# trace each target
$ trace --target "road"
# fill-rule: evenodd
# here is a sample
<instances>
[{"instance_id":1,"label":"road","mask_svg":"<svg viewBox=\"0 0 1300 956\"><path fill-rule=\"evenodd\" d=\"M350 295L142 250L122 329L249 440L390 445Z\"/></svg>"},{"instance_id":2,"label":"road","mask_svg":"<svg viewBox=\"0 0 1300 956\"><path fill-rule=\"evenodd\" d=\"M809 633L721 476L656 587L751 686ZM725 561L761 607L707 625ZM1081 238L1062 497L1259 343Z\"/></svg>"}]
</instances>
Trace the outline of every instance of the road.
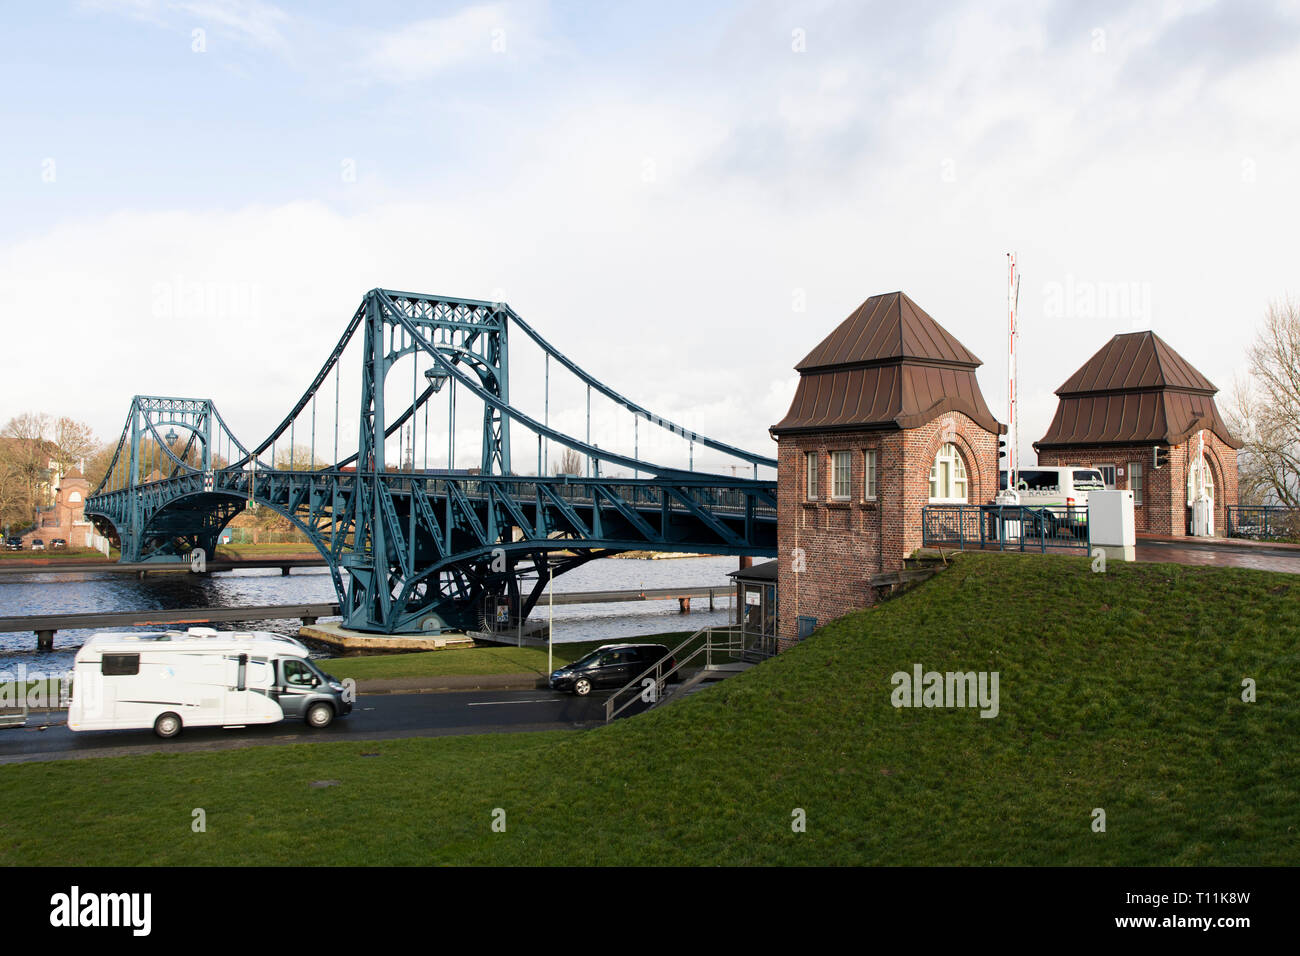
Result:
<instances>
[{"instance_id":1,"label":"road","mask_svg":"<svg viewBox=\"0 0 1300 956\"><path fill-rule=\"evenodd\" d=\"M189 728L173 741L161 741L150 730L73 732L66 728L66 712L31 714L24 728L0 729L0 764L164 752L198 752L280 744L379 740L501 732L582 729L603 723L605 694L595 693L585 699L548 691L528 690L524 691L478 691L360 696L352 713L323 730L311 730L301 723L281 723L236 729ZM624 713L641 710L639 703Z\"/></svg>"}]
</instances>

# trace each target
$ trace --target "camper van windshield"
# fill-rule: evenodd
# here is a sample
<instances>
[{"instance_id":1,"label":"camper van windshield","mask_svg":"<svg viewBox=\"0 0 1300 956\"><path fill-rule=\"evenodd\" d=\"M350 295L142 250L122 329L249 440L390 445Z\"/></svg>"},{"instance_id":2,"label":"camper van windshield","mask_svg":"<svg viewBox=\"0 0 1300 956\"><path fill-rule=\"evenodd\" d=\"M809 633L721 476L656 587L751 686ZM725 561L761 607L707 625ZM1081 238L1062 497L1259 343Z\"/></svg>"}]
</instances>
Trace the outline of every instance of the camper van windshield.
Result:
<instances>
[{"instance_id":1,"label":"camper van windshield","mask_svg":"<svg viewBox=\"0 0 1300 956\"><path fill-rule=\"evenodd\" d=\"M1054 471L1038 470L1022 470L1019 474L1021 487L1033 491L1038 491L1051 489L1055 490L1059 484L1058 474Z\"/></svg>"},{"instance_id":2,"label":"camper van windshield","mask_svg":"<svg viewBox=\"0 0 1300 956\"><path fill-rule=\"evenodd\" d=\"M1105 482L1100 472L1092 470L1075 470L1073 474L1073 482L1076 489L1083 490L1105 490Z\"/></svg>"}]
</instances>

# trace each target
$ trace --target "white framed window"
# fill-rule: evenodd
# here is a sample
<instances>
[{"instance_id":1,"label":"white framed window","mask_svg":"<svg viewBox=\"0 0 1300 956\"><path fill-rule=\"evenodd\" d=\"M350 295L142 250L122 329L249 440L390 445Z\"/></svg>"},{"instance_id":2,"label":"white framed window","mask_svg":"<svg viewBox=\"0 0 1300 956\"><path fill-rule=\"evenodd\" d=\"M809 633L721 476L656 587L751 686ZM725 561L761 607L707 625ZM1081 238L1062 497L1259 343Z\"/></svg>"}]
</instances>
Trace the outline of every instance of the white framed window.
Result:
<instances>
[{"instance_id":1,"label":"white framed window","mask_svg":"<svg viewBox=\"0 0 1300 956\"><path fill-rule=\"evenodd\" d=\"M966 468L954 443L945 443L936 455L930 474L930 502L949 503L966 503L968 496L968 481Z\"/></svg>"},{"instance_id":2,"label":"white framed window","mask_svg":"<svg viewBox=\"0 0 1300 956\"><path fill-rule=\"evenodd\" d=\"M864 477L863 496L864 500L875 500L877 495L877 450L863 450Z\"/></svg>"},{"instance_id":3,"label":"white framed window","mask_svg":"<svg viewBox=\"0 0 1300 956\"><path fill-rule=\"evenodd\" d=\"M1116 489L1116 466L1113 464L1095 464L1090 466L1102 474L1106 489Z\"/></svg>"},{"instance_id":4,"label":"white framed window","mask_svg":"<svg viewBox=\"0 0 1300 956\"><path fill-rule=\"evenodd\" d=\"M851 496L851 455L849 451L833 451L831 455L832 481L832 498L839 500L848 500Z\"/></svg>"},{"instance_id":5,"label":"white framed window","mask_svg":"<svg viewBox=\"0 0 1300 956\"><path fill-rule=\"evenodd\" d=\"M1143 488L1144 482L1143 465L1139 462L1129 462L1128 467L1128 488L1134 492L1134 502L1135 506L1141 506L1143 503Z\"/></svg>"},{"instance_id":6,"label":"white framed window","mask_svg":"<svg viewBox=\"0 0 1300 956\"><path fill-rule=\"evenodd\" d=\"M815 501L818 497L818 454L815 452L808 452L805 457L806 459L806 499Z\"/></svg>"},{"instance_id":7,"label":"white framed window","mask_svg":"<svg viewBox=\"0 0 1300 956\"><path fill-rule=\"evenodd\" d=\"M1187 492L1187 500L1188 506L1192 505L1201 486L1200 482L1203 481L1203 486L1210 499L1214 500L1215 492L1212 471L1208 461L1202 462L1198 458L1194 458L1188 471Z\"/></svg>"}]
</instances>

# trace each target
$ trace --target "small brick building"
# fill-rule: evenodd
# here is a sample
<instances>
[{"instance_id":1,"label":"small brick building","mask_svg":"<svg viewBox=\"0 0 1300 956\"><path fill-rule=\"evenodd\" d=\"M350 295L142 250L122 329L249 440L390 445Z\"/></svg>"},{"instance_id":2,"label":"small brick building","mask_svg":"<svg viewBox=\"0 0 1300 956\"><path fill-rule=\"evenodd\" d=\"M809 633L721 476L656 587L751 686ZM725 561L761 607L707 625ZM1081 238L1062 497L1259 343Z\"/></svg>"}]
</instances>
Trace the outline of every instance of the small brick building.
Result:
<instances>
[{"instance_id":1,"label":"small brick building","mask_svg":"<svg viewBox=\"0 0 1300 956\"><path fill-rule=\"evenodd\" d=\"M90 537L93 533L93 524L84 517L84 501L90 490L89 483L80 470L75 468L64 475L55 472L52 504L38 512L36 526L22 537L23 547L30 549L33 541L40 539L48 549L54 539L60 538L67 542L67 546L75 548L87 547L91 544Z\"/></svg>"},{"instance_id":2,"label":"small brick building","mask_svg":"<svg viewBox=\"0 0 1300 956\"><path fill-rule=\"evenodd\" d=\"M780 647L797 639L799 617L813 617L821 624L876 600L868 579L877 573L900 570L905 557L921 545L921 508L930 502L984 504L997 493L997 436L1006 429L990 414L975 377L980 360L901 291L870 297L796 366L801 378L788 414L769 430L778 443L778 578Z\"/></svg>"},{"instance_id":3,"label":"small brick building","mask_svg":"<svg viewBox=\"0 0 1300 956\"><path fill-rule=\"evenodd\" d=\"M1226 506L1238 503L1237 451L1242 445L1229 432L1215 404L1216 387L1152 331L1116 335L1056 391L1059 401L1053 422L1042 439L1034 444L1040 465L1081 466L1101 469L1109 487L1135 491L1135 529L1140 533L1182 536L1190 532L1191 502L1197 490L1200 438L1204 436L1205 488L1214 500L1215 532L1222 535L1226 526ZM1169 449L1168 464L1158 470L1153 467L1155 446Z\"/></svg>"}]
</instances>

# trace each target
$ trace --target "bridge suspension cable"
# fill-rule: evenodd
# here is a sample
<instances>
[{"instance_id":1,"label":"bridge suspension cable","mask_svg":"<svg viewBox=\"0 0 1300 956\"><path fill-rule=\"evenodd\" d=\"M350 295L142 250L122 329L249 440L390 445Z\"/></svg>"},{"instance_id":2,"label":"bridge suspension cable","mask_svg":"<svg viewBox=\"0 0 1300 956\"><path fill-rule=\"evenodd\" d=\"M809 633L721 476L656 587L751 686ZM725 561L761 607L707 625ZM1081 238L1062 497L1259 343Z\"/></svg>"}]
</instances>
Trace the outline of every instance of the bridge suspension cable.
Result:
<instances>
[{"instance_id":1,"label":"bridge suspension cable","mask_svg":"<svg viewBox=\"0 0 1300 956\"><path fill-rule=\"evenodd\" d=\"M524 320L511 310L507 310L511 321L543 349L548 358L553 357L588 386L588 427L590 414L590 389L594 388L608 398L632 412L640 419L644 419L670 432L753 464L776 468L777 463L774 458L759 455L696 433L662 417L617 392L584 370L557 349Z\"/></svg>"}]
</instances>

